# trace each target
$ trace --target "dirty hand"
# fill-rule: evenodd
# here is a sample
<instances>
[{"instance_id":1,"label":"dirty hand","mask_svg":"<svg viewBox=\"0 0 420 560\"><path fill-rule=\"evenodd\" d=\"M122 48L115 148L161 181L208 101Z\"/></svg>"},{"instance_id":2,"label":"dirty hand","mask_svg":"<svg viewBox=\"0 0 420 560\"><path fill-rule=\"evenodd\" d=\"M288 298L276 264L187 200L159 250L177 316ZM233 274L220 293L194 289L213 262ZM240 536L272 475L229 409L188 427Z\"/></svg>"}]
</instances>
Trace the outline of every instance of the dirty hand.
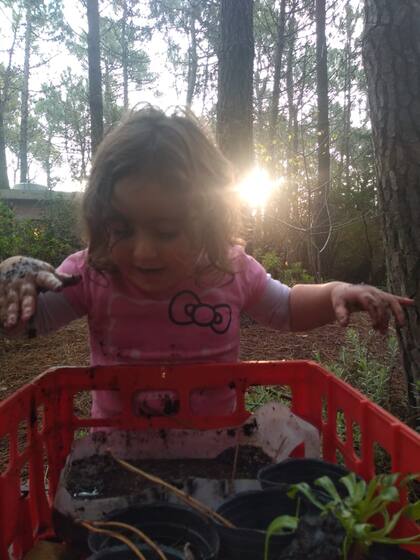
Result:
<instances>
[{"instance_id":1,"label":"dirty hand","mask_svg":"<svg viewBox=\"0 0 420 560\"><path fill-rule=\"evenodd\" d=\"M80 277L57 273L53 267L47 263L29 257L17 256L6 259L0 263L0 327L13 328L20 322L27 322L35 312L37 295L39 291L59 291L64 287L78 282Z\"/></svg>"},{"instance_id":2,"label":"dirty hand","mask_svg":"<svg viewBox=\"0 0 420 560\"><path fill-rule=\"evenodd\" d=\"M399 326L403 326L405 322L403 307L414 305L414 300L406 297L401 297L388 293L369 285L355 285L342 283L338 283L333 289L331 293L332 304L337 319L342 326L347 326L350 318L350 314L355 311L364 311L369 313L373 328L385 334L387 331L391 315L394 316Z\"/></svg>"}]
</instances>

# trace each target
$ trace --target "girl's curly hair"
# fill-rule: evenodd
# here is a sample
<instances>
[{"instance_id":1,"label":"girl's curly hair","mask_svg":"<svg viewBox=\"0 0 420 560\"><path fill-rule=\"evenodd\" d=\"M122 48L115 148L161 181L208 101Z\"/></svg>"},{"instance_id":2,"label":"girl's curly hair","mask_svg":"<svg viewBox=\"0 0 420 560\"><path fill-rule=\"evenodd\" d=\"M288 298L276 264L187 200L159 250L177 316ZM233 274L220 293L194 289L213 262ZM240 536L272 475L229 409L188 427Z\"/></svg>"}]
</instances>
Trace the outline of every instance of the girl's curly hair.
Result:
<instances>
[{"instance_id":1,"label":"girl's curly hair","mask_svg":"<svg viewBox=\"0 0 420 560\"><path fill-rule=\"evenodd\" d=\"M138 110L134 110L104 138L95 155L87 189L84 196L82 214L88 245L88 258L90 266L100 271L113 270L109 257L110 237L108 231L109 218L112 213L113 188L118 180L132 173L137 173L145 180L149 180L169 188L187 188L192 195L193 212L194 218L187 227L200 256L205 256L205 260L211 268L223 272L231 272L229 249L235 242L236 215L234 211L233 168L191 112L178 110L169 116L159 109L149 106Z\"/></svg>"}]
</instances>

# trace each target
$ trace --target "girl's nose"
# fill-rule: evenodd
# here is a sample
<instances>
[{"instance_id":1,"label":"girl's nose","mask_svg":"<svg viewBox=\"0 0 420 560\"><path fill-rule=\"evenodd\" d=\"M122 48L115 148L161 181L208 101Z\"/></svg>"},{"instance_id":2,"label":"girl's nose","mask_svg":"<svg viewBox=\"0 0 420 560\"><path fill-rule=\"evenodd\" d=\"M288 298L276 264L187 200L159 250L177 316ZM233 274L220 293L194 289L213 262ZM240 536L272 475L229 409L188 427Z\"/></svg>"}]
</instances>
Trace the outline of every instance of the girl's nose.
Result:
<instances>
[{"instance_id":1,"label":"girl's nose","mask_svg":"<svg viewBox=\"0 0 420 560\"><path fill-rule=\"evenodd\" d=\"M141 265L153 264L159 256L157 248L153 240L148 236L143 235L137 236L134 242L133 253L133 257L136 264Z\"/></svg>"}]
</instances>

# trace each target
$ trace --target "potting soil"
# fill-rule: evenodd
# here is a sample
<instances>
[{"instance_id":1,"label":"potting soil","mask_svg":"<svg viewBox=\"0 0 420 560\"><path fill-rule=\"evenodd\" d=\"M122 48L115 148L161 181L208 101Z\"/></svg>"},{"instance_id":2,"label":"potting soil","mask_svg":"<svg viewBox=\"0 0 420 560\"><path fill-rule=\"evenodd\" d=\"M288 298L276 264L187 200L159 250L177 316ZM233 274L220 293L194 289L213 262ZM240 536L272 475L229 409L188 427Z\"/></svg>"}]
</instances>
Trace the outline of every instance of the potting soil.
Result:
<instances>
[{"instance_id":1,"label":"potting soil","mask_svg":"<svg viewBox=\"0 0 420 560\"><path fill-rule=\"evenodd\" d=\"M333 515L319 516L304 516L299 520L299 524L295 537L291 543L284 551L278 560L342 560L342 546L345 535L345 531L337 519Z\"/></svg>"},{"instance_id":2,"label":"potting soil","mask_svg":"<svg viewBox=\"0 0 420 560\"><path fill-rule=\"evenodd\" d=\"M236 469L234 474L233 469L236 448L232 447L227 449L214 459L153 460L129 461L133 465L170 483L196 478L202 478L219 480L226 479L256 479L258 470L273 461L260 448L252 446L239 446ZM73 497L93 499L135 494L155 485L140 476L125 469L116 462L111 455L95 455L73 462L67 477L66 488Z\"/></svg>"}]
</instances>

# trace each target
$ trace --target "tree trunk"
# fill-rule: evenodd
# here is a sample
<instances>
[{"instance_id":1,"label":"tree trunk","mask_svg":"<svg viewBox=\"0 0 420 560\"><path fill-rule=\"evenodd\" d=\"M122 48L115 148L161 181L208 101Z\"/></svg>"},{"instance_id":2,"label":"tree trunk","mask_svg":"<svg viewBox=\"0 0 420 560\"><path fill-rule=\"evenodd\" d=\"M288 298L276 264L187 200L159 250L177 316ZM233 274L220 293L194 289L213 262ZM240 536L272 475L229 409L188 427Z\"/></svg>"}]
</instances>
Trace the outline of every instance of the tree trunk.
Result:
<instances>
[{"instance_id":1,"label":"tree trunk","mask_svg":"<svg viewBox=\"0 0 420 560\"><path fill-rule=\"evenodd\" d=\"M243 173L252 165L253 157L252 105L254 44L253 29L253 0L220 0L220 43L218 55L219 64L218 87L217 120L217 133L219 144L224 153L235 165L239 173Z\"/></svg>"},{"instance_id":2,"label":"tree trunk","mask_svg":"<svg viewBox=\"0 0 420 560\"><path fill-rule=\"evenodd\" d=\"M20 135L19 155L20 167L20 182L25 184L28 180L28 140L29 90L30 60L31 46L32 24L31 5L30 0L25 1L26 19L25 41L24 54L24 67L21 100L21 112Z\"/></svg>"},{"instance_id":3,"label":"tree trunk","mask_svg":"<svg viewBox=\"0 0 420 560\"><path fill-rule=\"evenodd\" d=\"M206 100L208 87L209 77L209 57L207 52L206 62L204 68L204 76L202 90L202 113L206 112L205 111L206 105Z\"/></svg>"},{"instance_id":4,"label":"tree trunk","mask_svg":"<svg viewBox=\"0 0 420 560\"><path fill-rule=\"evenodd\" d=\"M91 116L91 151L93 155L103 136L103 111L102 88L102 82L100 58L100 41L98 0L88 0L87 5L88 29L88 52L89 74L89 100Z\"/></svg>"},{"instance_id":5,"label":"tree trunk","mask_svg":"<svg viewBox=\"0 0 420 560\"><path fill-rule=\"evenodd\" d=\"M328 203L330 180L330 144L329 121L328 78L326 33L326 0L316 0L316 52L317 94L318 116L317 126L318 142L318 190L314 212L313 228L316 228L313 237L318 250L314 256L315 270L315 275L319 281L322 277L320 253L325 249L328 241L328 234L324 233L315 233L318 228L327 229L329 224L328 211Z\"/></svg>"},{"instance_id":6,"label":"tree trunk","mask_svg":"<svg viewBox=\"0 0 420 560\"><path fill-rule=\"evenodd\" d=\"M5 70L2 87L0 90L0 189L10 189L10 185L8 177L6 150L6 135L4 117L7 110L7 102L9 101L12 69L12 63L17 37L18 26L13 26L13 37L11 46L8 52L8 64Z\"/></svg>"},{"instance_id":7,"label":"tree trunk","mask_svg":"<svg viewBox=\"0 0 420 560\"><path fill-rule=\"evenodd\" d=\"M281 0L280 11L277 26L277 30L274 68L273 89L272 100L270 109L269 132L269 148L273 156L274 149L273 142L275 138L278 118L280 90L280 81L282 65L282 61L285 43L286 4L286 0Z\"/></svg>"},{"instance_id":8,"label":"tree trunk","mask_svg":"<svg viewBox=\"0 0 420 560\"><path fill-rule=\"evenodd\" d=\"M346 189L350 189L350 145L351 123L352 101L352 44L354 25L352 22L353 16L351 8L350 0L346 6L346 24L347 28L346 51L346 81L345 106L344 147L346 163L345 169Z\"/></svg>"},{"instance_id":9,"label":"tree trunk","mask_svg":"<svg viewBox=\"0 0 420 560\"><path fill-rule=\"evenodd\" d=\"M287 171L288 198L290 205L290 218L294 221L298 221L298 198L296 181L298 170L297 164L298 152L298 107L295 101L295 85L293 69L296 62L295 57L296 35L296 18L295 16L296 2L295 0L289 17L288 33L289 39L286 70L286 84L288 104L287 144Z\"/></svg>"},{"instance_id":10,"label":"tree trunk","mask_svg":"<svg viewBox=\"0 0 420 560\"><path fill-rule=\"evenodd\" d=\"M45 161L45 168L47 179L47 187L50 191L51 190L55 187L52 183L52 163L51 159L52 147L52 137L51 133L48 137L47 142L47 151Z\"/></svg>"},{"instance_id":11,"label":"tree trunk","mask_svg":"<svg viewBox=\"0 0 420 560\"><path fill-rule=\"evenodd\" d=\"M123 76L123 105L125 110L128 110L129 105L128 88L128 50L127 27L127 23L128 11L127 0L124 0L123 6L122 27L122 54Z\"/></svg>"},{"instance_id":12,"label":"tree trunk","mask_svg":"<svg viewBox=\"0 0 420 560\"><path fill-rule=\"evenodd\" d=\"M267 86L269 75L265 70L267 63L262 51L264 49L258 49L254 58L254 70L253 74L254 90L254 94L253 96L255 109L254 114L255 121L257 125L254 132L258 134L261 138L256 137L258 142L265 143L266 139L265 125L266 119L266 111L265 102L267 94ZM263 78L261 74L265 74Z\"/></svg>"},{"instance_id":13,"label":"tree trunk","mask_svg":"<svg viewBox=\"0 0 420 560\"><path fill-rule=\"evenodd\" d=\"M419 406L420 359L420 139L420 3L416 0L365 0L365 30L363 52L368 81L369 98L378 177L378 190L382 214L389 287L394 293L411 296L416 299L416 307L407 311L407 327L397 331L399 338L407 380L411 406Z\"/></svg>"},{"instance_id":14,"label":"tree trunk","mask_svg":"<svg viewBox=\"0 0 420 560\"><path fill-rule=\"evenodd\" d=\"M317 93L318 115L317 129L318 131L318 186L321 191L328 193L330 178L330 149L329 126L329 115L328 108L329 104L328 93L328 78L327 55L326 30L326 0L316 0L316 24L317 44L316 48L317 70Z\"/></svg>"},{"instance_id":15,"label":"tree trunk","mask_svg":"<svg viewBox=\"0 0 420 560\"><path fill-rule=\"evenodd\" d=\"M194 10L195 12L195 6L191 6L191 13L189 17L189 23L190 43L188 51L188 68L187 91L186 106L191 107L196 87L198 62L196 30L195 26L196 20Z\"/></svg>"},{"instance_id":16,"label":"tree trunk","mask_svg":"<svg viewBox=\"0 0 420 560\"><path fill-rule=\"evenodd\" d=\"M4 119L3 108L4 107L0 106L0 190L10 189L7 170L6 149L6 144L4 124Z\"/></svg>"},{"instance_id":17,"label":"tree trunk","mask_svg":"<svg viewBox=\"0 0 420 560\"><path fill-rule=\"evenodd\" d=\"M340 151L340 162L338 175L340 183L344 187L344 191L350 191L350 147L351 125L352 101L352 86L353 70L352 59L353 55L352 48L354 28L354 15L351 6L351 0L347 0L345 8L345 17L344 22L346 30L346 41L344 49L343 64L345 68L344 85L344 98L342 132Z\"/></svg>"},{"instance_id":18,"label":"tree trunk","mask_svg":"<svg viewBox=\"0 0 420 560\"><path fill-rule=\"evenodd\" d=\"M110 80L110 74L108 60L106 57L103 62L104 66L104 72L102 77L103 93L103 109L104 113L103 118L105 129L109 129L112 124L112 109L113 101L112 90Z\"/></svg>"}]
</instances>

